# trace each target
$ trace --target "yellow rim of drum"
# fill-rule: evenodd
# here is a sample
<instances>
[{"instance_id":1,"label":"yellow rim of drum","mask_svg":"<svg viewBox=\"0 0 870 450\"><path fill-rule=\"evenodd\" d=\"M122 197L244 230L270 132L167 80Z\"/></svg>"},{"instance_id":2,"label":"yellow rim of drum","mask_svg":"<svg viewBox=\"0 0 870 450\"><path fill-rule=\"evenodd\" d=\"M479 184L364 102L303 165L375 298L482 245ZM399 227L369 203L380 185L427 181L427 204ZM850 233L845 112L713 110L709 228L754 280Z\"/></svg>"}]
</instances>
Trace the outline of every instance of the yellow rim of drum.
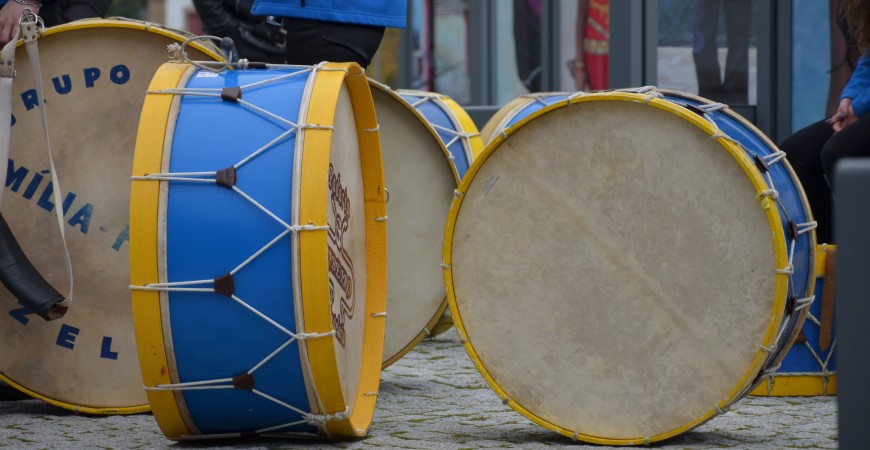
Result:
<instances>
[{"instance_id":1,"label":"yellow rim of drum","mask_svg":"<svg viewBox=\"0 0 870 450\"><path fill-rule=\"evenodd\" d=\"M804 373L788 373L776 374L764 381L752 390L749 395L756 396L831 396L837 394L837 372ZM825 264L826 248L836 250L836 245L826 244L816 245L814 279L824 277L826 268ZM795 338L803 327L799 327Z\"/></svg>"},{"instance_id":2,"label":"yellow rim of drum","mask_svg":"<svg viewBox=\"0 0 870 450\"><path fill-rule=\"evenodd\" d=\"M361 436L365 434L374 412L376 397L379 383L382 340L385 324L383 316L371 317L384 311L386 300L386 223L373 220L386 215L386 209L380 145L374 108L363 71L357 64L327 63L325 67L344 71L317 71L307 113L307 122L332 127L335 116L335 106L342 83L346 83L351 99L359 142L366 218L367 298L364 328L365 340L359 386L353 410L348 418L326 423L323 429L329 436ZM131 260L131 281L134 286L158 281L158 212L160 183L133 180L130 197L136 198L140 207L131 210L130 228ZM326 251L326 233L301 233L299 239L300 260L304 261L301 280L305 333L325 333L332 330ZM164 341L159 292L134 290L132 294L138 349L145 387L171 383ZM309 129L304 132L304 147L310 149L327 149L327 151L304 151L301 171L299 209L300 222L327 223L327 179L332 137L331 129ZM172 108L175 96L148 95L142 110L133 170L134 176L160 172L168 122L175 114ZM299 341L306 346L311 374L319 405L312 405L313 409L323 408L325 413L343 412L347 404L342 393L333 340L314 340ZM161 430L169 437L191 435L172 391L148 391L148 397ZM192 65L166 63L155 74L149 90L176 88Z\"/></svg>"},{"instance_id":3,"label":"yellow rim of drum","mask_svg":"<svg viewBox=\"0 0 870 450\"><path fill-rule=\"evenodd\" d=\"M43 36L45 37L64 32L97 28L115 28L130 29L149 32L165 36L183 43L184 37L179 33L143 22L123 20L101 19L88 19L48 28L44 31ZM108 415L141 413L151 410L150 404L126 407L108 408L87 407L64 402L44 396L29 389L0 373L0 380L28 395L59 407L76 412L89 414ZM220 56L210 49L194 42L189 45L193 47L216 60L221 60ZM16 45L16 49L25 43L20 39Z\"/></svg>"},{"instance_id":4,"label":"yellow rim of drum","mask_svg":"<svg viewBox=\"0 0 870 450\"><path fill-rule=\"evenodd\" d=\"M483 377L504 403L539 425L568 437L596 444L613 445L641 445L659 441L679 435L704 423L718 414L716 407L695 420L679 428L648 438L618 439L604 438L578 433L558 426L536 415L512 399L491 375L480 359L467 333L457 306L453 283L452 266L452 244L455 225L465 194L480 168L502 143L526 123L533 121L553 110L591 101L614 101L644 103L678 116L696 126L712 137L716 131L713 126L695 113L664 100L654 98L650 99L646 95L619 92L578 95L553 104L534 113L495 137L465 175L451 206L445 228L445 238L443 250L444 276L450 310L461 340L468 354ZM715 140L733 157L756 189L761 207L765 210L771 230L775 251L775 262L777 267L785 267L788 262L785 243L785 236L781 226L780 216L774 202L759 194L768 189L764 179L741 149L723 137L719 137ZM765 348L775 344L777 331L783 319L788 287L788 275L776 273L775 299L768 326L762 344ZM715 406L722 411L740 398L763 367L769 354L761 348L740 382L736 385L726 398Z\"/></svg>"},{"instance_id":5,"label":"yellow rim of drum","mask_svg":"<svg viewBox=\"0 0 870 450\"><path fill-rule=\"evenodd\" d=\"M455 165L449 159L450 153L438 133L421 113L404 99L393 89L388 86L373 79L368 80L371 89L376 89L386 94L392 98L419 120L432 137L435 143L440 149L451 170L456 186L461 180ZM385 369L406 355L424 339L441 319L447 307L447 300L446 296L433 316L417 336L397 353L382 363L382 369ZM460 124L462 131L478 133L474 123L463 108L450 98L446 96L439 96L439 98L451 111ZM472 153L475 158L482 153L484 146L479 134L469 139ZM415 96L414 91L402 90L401 91ZM431 94L427 92L420 92L425 95Z\"/></svg>"}]
</instances>

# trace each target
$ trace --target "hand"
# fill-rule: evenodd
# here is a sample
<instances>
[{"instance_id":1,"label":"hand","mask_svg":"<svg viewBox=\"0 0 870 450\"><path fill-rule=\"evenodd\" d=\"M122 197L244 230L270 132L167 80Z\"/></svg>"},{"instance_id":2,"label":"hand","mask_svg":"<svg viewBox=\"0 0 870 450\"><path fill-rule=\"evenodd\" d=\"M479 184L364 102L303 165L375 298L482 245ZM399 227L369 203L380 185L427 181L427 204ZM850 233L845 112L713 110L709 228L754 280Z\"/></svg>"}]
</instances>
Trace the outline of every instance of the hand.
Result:
<instances>
[{"instance_id":1,"label":"hand","mask_svg":"<svg viewBox=\"0 0 870 450\"><path fill-rule=\"evenodd\" d=\"M827 119L827 123L831 124L835 133L841 131L849 125L855 122L858 118L852 106L852 100L848 98L845 98L841 100L836 113L831 118Z\"/></svg>"},{"instance_id":2,"label":"hand","mask_svg":"<svg viewBox=\"0 0 870 450\"><path fill-rule=\"evenodd\" d=\"M34 14L38 14L40 7L21 4L10 0L0 8L0 46L4 45L10 41L17 38L19 30L19 20L26 9L30 9Z\"/></svg>"},{"instance_id":3,"label":"hand","mask_svg":"<svg viewBox=\"0 0 870 450\"><path fill-rule=\"evenodd\" d=\"M578 91L588 91L590 88L588 80L588 77L585 66L579 65L574 65L574 76L575 86Z\"/></svg>"}]
</instances>

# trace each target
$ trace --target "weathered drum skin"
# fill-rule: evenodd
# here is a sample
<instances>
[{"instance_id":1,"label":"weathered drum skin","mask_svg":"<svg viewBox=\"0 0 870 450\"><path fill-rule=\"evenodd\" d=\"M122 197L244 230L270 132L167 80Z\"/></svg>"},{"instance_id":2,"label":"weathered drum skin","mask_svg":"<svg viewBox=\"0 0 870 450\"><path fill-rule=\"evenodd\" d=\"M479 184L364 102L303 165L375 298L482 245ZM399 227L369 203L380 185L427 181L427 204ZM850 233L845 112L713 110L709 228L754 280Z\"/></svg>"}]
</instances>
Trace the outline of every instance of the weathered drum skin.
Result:
<instances>
[{"instance_id":1,"label":"weathered drum skin","mask_svg":"<svg viewBox=\"0 0 870 450\"><path fill-rule=\"evenodd\" d=\"M167 45L183 41L188 37L153 24L129 20L85 20L47 29L38 41L53 155L63 193L64 219L74 278L74 301L64 318L47 323L21 306L5 288L0 287L0 306L6 310L0 319L0 379L33 396L73 411L100 414L131 413L149 410L136 356L129 288L129 180L139 116L146 91L155 70L168 59ZM23 46L19 44L12 100L13 123L3 213L25 253L45 278L60 291L66 292L66 273L51 184L31 68ZM205 60L217 60L218 54L196 43L188 47L189 56Z\"/></svg>"},{"instance_id":2,"label":"weathered drum skin","mask_svg":"<svg viewBox=\"0 0 870 450\"><path fill-rule=\"evenodd\" d=\"M542 108L496 136L463 179L447 220L443 259L449 305L465 348L487 381L505 403L537 423L577 440L610 445L634 445L659 441L681 434L720 414L747 392L776 352L787 309L791 271L780 211L764 176L740 146L697 113L645 91L641 93L618 92L575 95Z\"/></svg>"},{"instance_id":3,"label":"weathered drum skin","mask_svg":"<svg viewBox=\"0 0 870 450\"><path fill-rule=\"evenodd\" d=\"M483 146L477 130L465 112L448 97L433 93L405 90L395 90L370 79L381 132L385 178L390 195L387 207L390 220L388 232L389 249L388 314L382 366L387 367L409 352L424 338L433 333L446 308L446 299L440 266L443 226L455 188L476 154L482 152Z\"/></svg>"}]
</instances>

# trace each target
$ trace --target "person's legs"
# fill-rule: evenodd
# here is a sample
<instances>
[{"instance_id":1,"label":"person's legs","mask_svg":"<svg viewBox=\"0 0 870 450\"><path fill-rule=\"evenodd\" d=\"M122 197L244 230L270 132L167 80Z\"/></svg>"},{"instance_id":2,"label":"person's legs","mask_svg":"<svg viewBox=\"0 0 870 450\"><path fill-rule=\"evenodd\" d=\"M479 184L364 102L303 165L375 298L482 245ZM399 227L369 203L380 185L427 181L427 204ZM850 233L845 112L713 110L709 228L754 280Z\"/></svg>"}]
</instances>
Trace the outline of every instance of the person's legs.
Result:
<instances>
[{"instance_id":1,"label":"person's legs","mask_svg":"<svg viewBox=\"0 0 870 450\"><path fill-rule=\"evenodd\" d=\"M724 5L727 33L727 42L728 48L723 85L726 96L723 101L739 104L744 104L748 102L748 57L749 49L751 4L749 0L725 0Z\"/></svg>"},{"instance_id":2,"label":"person's legs","mask_svg":"<svg viewBox=\"0 0 870 450\"><path fill-rule=\"evenodd\" d=\"M722 89L716 37L718 32L719 12L721 5L721 0L695 0L694 7L694 39L693 54L700 96L710 98L717 97Z\"/></svg>"},{"instance_id":3,"label":"person's legs","mask_svg":"<svg viewBox=\"0 0 870 450\"><path fill-rule=\"evenodd\" d=\"M780 147L787 155L787 159L792 166L806 194L815 219L818 223L817 238L820 243L831 243L832 193L825 177L825 173L822 163L822 149L834 133L832 127L823 120L798 131L783 141Z\"/></svg>"},{"instance_id":4,"label":"person's legs","mask_svg":"<svg viewBox=\"0 0 870 450\"><path fill-rule=\"evenodd\" d=\"M838 161L843 158L854 157L870 157L870 115L868 115L835 134L829 139L822 149L821 154L821 162L824 168L825 174L833 187L833 178L835 166Z\"/></svg>"},{"instance_id":5,"label":"person's legs","mask_svg":"<svg viewBox=\"0 0 870 450\"><path fill-rule=\"evenodd\" d=\"M365 68L369 65L379 46L385 31L384 27L378 27L290 18L285 18L282 25L286 31L287 64L312 65L325 61L342 62L356 62Z\"/></svg>"}]
</instances>

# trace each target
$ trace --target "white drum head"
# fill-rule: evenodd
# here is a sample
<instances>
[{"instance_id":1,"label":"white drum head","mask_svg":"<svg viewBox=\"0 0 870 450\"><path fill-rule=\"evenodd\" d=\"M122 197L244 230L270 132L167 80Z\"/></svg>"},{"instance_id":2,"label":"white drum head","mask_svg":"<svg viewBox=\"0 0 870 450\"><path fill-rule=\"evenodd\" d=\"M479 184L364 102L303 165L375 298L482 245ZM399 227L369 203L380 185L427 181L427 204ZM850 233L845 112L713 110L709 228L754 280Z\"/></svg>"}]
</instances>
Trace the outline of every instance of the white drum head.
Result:
<instances>
[{"instance_id":1,"label":"white drum head","mask_svg":"<svg viewBox=\"0 0 870 450\"><path fill-rule=\"evenodd\" d=\"M489 149L459 189L466 191L451 212L445 253L452 277L451 308L469 342L466 347L492 385L517 409L553 430L598 443L641 443L663 439L693 427L714 416L717 407L731 402L760 369L766 355L760 348L773 342L785 300L778 298L777 257L771 218L757 200L761 177L750 174L726 148L697 125L672 112L643 104L641 95L631 101L590 101L558 108L528 122L495 147Z\"/></svg>"},{"instance_id":2,"label":"white drum head","mask_svg":"<svg viewBox=\"0 0 870 450\"><path fill-rule=\"evenodd\" d=\"M365 328L367 272L366 263L365 218L362 172L356 128L350 97L346 86L342 84L337 103L331 155L327 209L327 222L329 226L327 244L329 253L331 306L336 335L334 341L338 366L344 397L350 410L354 410L354 404L360 384Z\"/></svg>"},{"instance_id":3,"label":"white drum head","mask_svg":"<svg viewBox=\"0 0 870 450\"><path fill-rule=\"evenodd\" d=\"M0 372L4 378L29 393L66 408L91 413L128 413L148 410L136 351L129 288L129 181L139 117L149 83L156 69L168 59L167 46L186 37L155 26L133 21L89 20L49 29L38 41L53 155L67 209L64 216L66 233L74 274L74 301L65 317L48 323L34 315L26 315L7 289L0 287L0 301L5 310L0 321ZM65 266L48 174L48 158L35 97L33 78L23 44L16 51L17 76L13 85L12 110L15 120L11 130L10 163L15 170L6 182L11 183L3 199L3 213L26 255L38 270L59 292L68 292ZM214 60L192 46L187 48L191 59Z\"/></svg>"},{"instance_id":4,"label":"white drum head","mask_svg":"<svg viewBox=\"0 0 870 450\"><path fill-rule=\"evenodd\" d=\"M449 209L456 183L443 146L421 117L417 116L406 102L374 87L372 91L379 122L385 181L389 194L387 209L389 217L388 233L388 259L387 320L383 361L387 366L402 356L421 340L441 315L446 305L441 264L441 249L443 240L444 220Z\"/></svg>"}]
</instances>

